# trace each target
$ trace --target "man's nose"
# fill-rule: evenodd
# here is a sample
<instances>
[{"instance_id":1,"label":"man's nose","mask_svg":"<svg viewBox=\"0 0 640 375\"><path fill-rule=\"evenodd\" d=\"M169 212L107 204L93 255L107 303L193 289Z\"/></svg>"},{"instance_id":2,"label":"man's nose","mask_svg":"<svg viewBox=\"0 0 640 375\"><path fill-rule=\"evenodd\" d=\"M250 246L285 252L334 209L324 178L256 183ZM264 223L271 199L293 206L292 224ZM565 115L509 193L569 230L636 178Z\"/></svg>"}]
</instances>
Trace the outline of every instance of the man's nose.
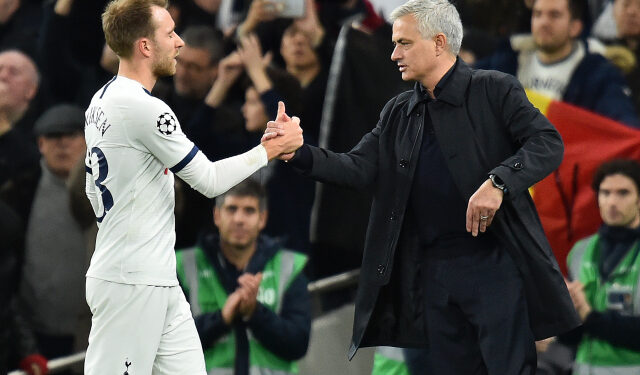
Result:
<instances>
[{"instance_id":1,"label":"man's nose","mask_svg":"<svg viewBox=\"0 0 640 375\"><path fill-rule=\"evenodd\" d=\"M398 46L395 46L393 50L391 55L391 59L392 61L396 61L400 59L400 54L398 50Z\"/></svg>"}]
</instances>

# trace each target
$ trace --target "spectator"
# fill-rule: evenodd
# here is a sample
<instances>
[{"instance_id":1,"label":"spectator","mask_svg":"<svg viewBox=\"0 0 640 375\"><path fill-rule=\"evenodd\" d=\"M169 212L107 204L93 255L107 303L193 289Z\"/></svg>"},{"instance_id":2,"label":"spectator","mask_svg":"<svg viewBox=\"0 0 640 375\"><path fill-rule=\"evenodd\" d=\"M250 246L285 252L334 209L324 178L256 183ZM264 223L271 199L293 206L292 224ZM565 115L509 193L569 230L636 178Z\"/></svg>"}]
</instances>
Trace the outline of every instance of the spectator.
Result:
<instances>
[{"instance_id":1,"label":"spectator","mask_svg":"<svg viewBox=\"0 0 640 375\"><path fill-rule=\"evenodd\" d=\"M99 22L98 13L90 14L94 9L86 9L86 5L74 0L56 0L53 5L49 4L45 6L43 27L38 48L40 61L44 62L42 66L43 74L46 79L49 98L53 103L74 103L83 107L87 106L93 94L99 88L115 74L113 69L101 64L103 57L98 48L74 48L75 34L90 34L93 30L87 21L78 22L78 13L85 11L84 18L91 19L95 16L95 23ZM98 40L105 41L101 34ZM106 55L104 49L102 55Z\"/></svg>"},{"instance_id":2,"label":"spectator","mask_svg":"<svg viewBox=\"0 0 640 375\"><path fill-rule=\"evenodd\" d=\"M636 112L640 114L640 0L614 0L607 8L609 11L605 14L610 17L610 31L594 34L610 46L607 49L607 55L623 72L630 86Z\"/></svg>"},{"instance_id":3,"label":"spectator","mask_svg":"<svg viewBox=\"0 0 640 375\"><path fill-rule=\"evenodd\" d=\"M185 44L177 58L176 72L171 89L157 85L153 92L171 106L182 123L188 124L195 110L200 106L215 80L218 73L218 64L224 53L221 36L213 28L203 25L187 27L181 36Z\"/></svg>"},{"instance_id":4,"label":"spectator","mask_svg":"<svg viewBox=\"0 0 640 375\"><path fill-rule=\"evenodd\" d=\"M394 347L381 346L376 348L373 365L372 375L410 375L409 369L407 366L404 351L406 349Z\"/></svg>"},{"instance_id":5,"label":"spectator","mask_svg":"<svg viewBox=\"0 0 640 375\"><path fill-rule=\"evenodd\" d=\"M614 373L622 375L640 374L640 293L640 260L638 256L640 235L640 164L630 160L614 160L601 165L594 175L592 186L597 195L597 200L603 224L597 233L577 242L569 254L567 262L571 279L567 284L575 307L584 323L577 331L580 336L574 368L574 374L597 374Z\"/></svg>"},{"instance_id":6,"label":"spectator","mask_svg":"<svg viewBox=\"0 0 640 375\"><path fill-rule=\"evenodd\" d=\"M34 129L38 138L38 144L42 157L40 171L20 180L8 191L9 197L16 196L15 201L28 200L17 204L21 207L28 207L28 211L23 213L26 226L24 262L18 295L19 307L36 338L39 351L48 359L71 354L77 349L75 339L79 321L89 313L84 299L84 276L87 268L85 238L81 227L72 216L66 181L71 170L84 155L85 145L83 136L84 114L81 108L69 105L57 105L46 111L37 121ZM86 345L86 338L79 345Z\"/></svg>"},{"instance_id":7,"label":"spectator","mask_svg":"<svg viewBox=\"0 0 640 375\"><path fill-rule=\"evenodd\" d=\"M22 119L37 91L39 82L37 68L31 59L20 51L12 50L0 53L0 187L13 178L26 171L37 167L39 157L35 146L25 134L16 128L16 124Z\"/></svg>"},{"instance_id":8,"label":"spectator","mask_svg":"<svg viewBox=\"0 0 640 375\"><path fill-rule=\"evenodd\" d=\"M525 88L535 90L554 99L561 100L587 109L634 127L640 127L640 122L633 107L628 86L622 75L605 57L591 52L587 43L578 38L583 26L581 19L581 8L579 0L535 0L530 24L534 44L525 42L521 39L513 38L501 49L491 56L477 63L476 67L482 69L495 69L516 75Z\"/></svg>"},{"instance_id":9,"label":"spectator","mask_svg":"<svg viewBox=\"0 0 640 375\"><path fill-rule=\"evenodd\" d=\"M265 193L260 184L250 178L217 198L214 213L214 222L219 231L219 236L206 236L197 247L177 252L178 277L189 299L205 354L207 373L232 373L238 375L253 373L275 372L285 374L297 373L296 360L304 356L308 345L311 321L310 298L307 289L307 282L302 271L306 262L306 256L285 249L260 233L267 221L268 214Z\"/></svg>"},{"instance_id":10,"label":"spectator","mask_svg":"<svg viewBox=\"0 0 640 375\"><path fill-rule=\"evenodd\" d=\"M0 201L0 307L0 318L4 322L0 327L0 374L7 374L9 370L19 366L30 374L40 375L46 373L47 367L45 358L38 354L33 337L25 327L24 321L15 308L14 299L17 289L20 271L20 261L23 255L24 246L20 218L8 205Z\"/></svg>"},{"instance_id":11,"label":"spectator","mask_svg":"<svg viewBox=\"0 0 640 375\"><path fill-rule=\"evenodd\" d=\"M319 137L319 130L328 77L328 73L333 51L315 10L312 6L313 2L307 1L306 16L302 19L297 20L284 31L280 46L280 53L285 63L286 70L299 80L302 90L302 118L306 118L305 129L305 139L311 144L317 144Z\"/></svg>"},{"instance_id":12,"label":"spectator","mask_svg":"<svg viewBox=\"0 0 640 375\"><path fill-rule=\"evenodd\" d=\"M11 49L17 49L27 54L32 58L35 58L35 48L38 38L42 15L41 5L34 1L28 0L3 0L0 6L0 50Z\"/></svg>"}]
</instances>

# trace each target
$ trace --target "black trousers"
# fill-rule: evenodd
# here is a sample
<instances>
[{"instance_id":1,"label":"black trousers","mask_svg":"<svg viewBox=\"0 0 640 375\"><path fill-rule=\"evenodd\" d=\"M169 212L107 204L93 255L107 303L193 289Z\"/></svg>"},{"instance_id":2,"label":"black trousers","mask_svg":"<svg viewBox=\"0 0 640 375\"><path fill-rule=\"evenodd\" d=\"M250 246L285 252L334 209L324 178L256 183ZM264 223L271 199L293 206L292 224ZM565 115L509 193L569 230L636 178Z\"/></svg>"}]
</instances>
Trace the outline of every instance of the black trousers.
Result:
<instances>
[{"instance_id":1,"label":"black trousers","mask_svg":"<svg viewBox=\"0 0 640 375\"><path fill-rule=\"evenodd\" d=\"M428 367L423 374L436 375L473 375L477 374L500 375L534 375L536 368L535 340L529 324L529 317L521 277L509 254L488 236L483 239L473 238L453 242L441 247L425 249L421 271L424 282L425 320L425 333L428 340Z\"/></svg>"}]
</instances>

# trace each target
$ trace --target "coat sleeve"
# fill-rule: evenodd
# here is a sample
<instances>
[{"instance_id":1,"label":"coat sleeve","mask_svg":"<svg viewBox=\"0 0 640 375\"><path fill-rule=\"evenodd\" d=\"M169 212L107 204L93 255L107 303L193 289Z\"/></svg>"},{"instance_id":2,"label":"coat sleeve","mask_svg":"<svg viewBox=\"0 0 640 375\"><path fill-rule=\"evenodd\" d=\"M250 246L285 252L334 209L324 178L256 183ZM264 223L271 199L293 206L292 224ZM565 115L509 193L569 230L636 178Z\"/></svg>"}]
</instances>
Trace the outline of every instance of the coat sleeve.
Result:
<instances>
[{"instance_id":1,"label":"coat sleeve","mask_svg":"<svg viewBox=\"0 0 640 375\"><path fill-rule=\"evenodd\" d=\"M217 340L230 331L230 326L227 326L222 318L221 311L217 309L217 311L205 313L198 316L194 317L195 324L204 350L208 349L215 345Z\"/></svg>"},{"instance_id":2,"label":"coat sleeve","mask_svg":"<svg viewBox=\"0 0 640 375\"><path fill-rule=\"evenodd\" d=\"M614 311L610 311L602 312L594 311L589 314L583 326L583 332L597 338L608 342L613 345L622 347L636 351L640 351L640 340L637 339L640 337L640 317L636 316L626 316Z\"/></svg>"},{"instance_id":3,"label":"coat sleeve","mask_svg":"<svg viewBox=\"0 0 640 375\"><path fill-rule=\"evenodd\" d=\"M301 173L318 181L361 190L370 186L375 182L378 172L379 138L390 116L391 110L397 101L397 97L390 100L382 110L379 121L374 129L365 135L353 149L346 153L338 153L314 146L306 145L296 155L291 161L291 165Z\"/></svg>"},{"instance_id":4,"label":"coat sleeve","mask_svg":"<svg viewBox=\"0 0 640 375\"><path fill-rule=\"evenodd\" d=\"M247 324L255 338L269 351L286 360L296 360L302 358L306 353L310 336L311 318L311 308L310 297L307 290L307 279L303 274L299 274L293 281L285 293L281 313L277 314L259 303L254 314Z\"/></svg>"},{"instance_id":5,"label":"coat sleeve","mask_svg":"<svg viewBox=\"0 0 640 375\"><path fill-rule=\"evenodd\" d=\"M523 88L515 77L504 74L496 75L496 83L490 87L488 94L493 98L500 98L496 100L491 100L494 111L500 114L503 124L517 149L512 155L497 166L488 173L495 174L503 180L509 191L505 198L517 196L555 170L560 164L563 158L564 148L561 136L555 128L540 111L530 103Z\"/></svg>"}]
</instances>

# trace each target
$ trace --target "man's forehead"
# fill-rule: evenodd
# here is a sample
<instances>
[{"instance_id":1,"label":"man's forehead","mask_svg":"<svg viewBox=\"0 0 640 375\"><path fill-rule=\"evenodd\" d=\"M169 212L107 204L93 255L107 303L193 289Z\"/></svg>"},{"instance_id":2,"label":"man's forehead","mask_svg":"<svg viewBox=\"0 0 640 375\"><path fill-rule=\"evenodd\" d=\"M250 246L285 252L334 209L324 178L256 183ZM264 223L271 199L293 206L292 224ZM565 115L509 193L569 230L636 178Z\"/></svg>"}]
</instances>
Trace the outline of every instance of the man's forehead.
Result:
<instances>
[{"instance_id":1,"label":"man's forehead","mask_svg":"<svg viewBox=\"0 0 640 375\"><path fill-rule=\"evenodd\" d=\"M152 8L152 15L153 21L156 27L156 28L168 31L174 30L175 24L169 12L165 8L158 6L154 5Z\"/></svg>"},{"instance_id":2,"label":"man's forehead","mask_svg":"<svg viewBox=\"0 0 640 375\"><path fill-rule=\"evenodd\" d=\"M259 205L258 198L253 196L247 195L226 195L223 206L253 206L257 207Z\"/></svg>"}]
</instances>

